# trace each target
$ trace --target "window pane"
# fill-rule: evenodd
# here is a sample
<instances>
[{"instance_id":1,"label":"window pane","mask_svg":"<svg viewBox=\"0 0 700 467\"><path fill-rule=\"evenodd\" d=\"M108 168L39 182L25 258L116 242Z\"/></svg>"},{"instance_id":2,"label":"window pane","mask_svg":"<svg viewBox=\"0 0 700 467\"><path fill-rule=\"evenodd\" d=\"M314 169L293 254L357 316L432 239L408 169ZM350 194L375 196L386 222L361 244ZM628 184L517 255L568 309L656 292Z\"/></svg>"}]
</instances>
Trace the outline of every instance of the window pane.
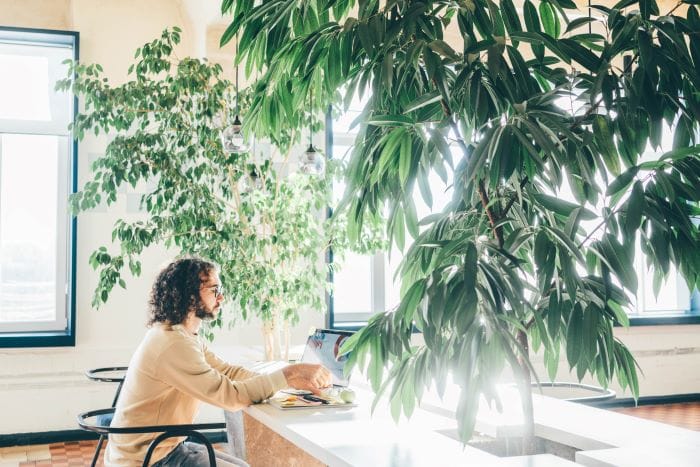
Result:
<instances>
[{"instance_id":1,"label":"window pane","mask_svg":"<svg viewBox=\"0 0 700 467\"><path fill-rule=\"evenodd\" d=\"M346 318L337 316L337 314L348 313L367 313L371 312L371 259L365 256L349 253L343 257L341 269L335 272L333 280L334 284L334 291L333 295L334 305L334 312L338 321L348 320Z\"/></svg>"},{"instance_id":2,"label":"window pane","mask_svg":"<svg viewBox=\"0 0 700 467\"><path fill-rule=\"evenodd\" d=\"M57 252L57 207L59 168L58 159L58 136L14 135L4 134L0 142L0 323L19 322L54 321L61 318L56 316L56 297L57 293L56 276Z\"/></svg>"},{"instance_id":3,"label":"window pane","mask_svg":"<svg viewBox=\"0 0 700 467\"><path fill-rule=\"evenodd\" d=\"M637 268L639 279L639 287L637 295L637 312L682 313L690 310L690 294L686 283L673 265L670 266L670 271L666 280L662 284L658 296L655 297L653 285L654 276L653 272L645 267L641 258L641 251L637 251L640 257Z\"/></svg>"},{"instance_id":4,"label":"window pane","mask_svg":"<svg viewBox=\"0 0 700 467\"><path fill-rule=\"evenodd\" d=\"M0 117L0 131L7 133L53 134L68 135L68 125L72 118L72 97L70 92L56 91L55 87L57 80L67 77L68 65L61 62L74 56L70 47L0 43Z\"/></svg>"},{"instance_id":5,"label":"window pane","mask_svg":"<svg viewBox=\"0 0 700 467\"><path fill-rule=\"evenodd\" d=\"M397 276L396 273L401 263L403 256L397 248L393 247L390 255L384 255L387 260L387 267L385 267L385 277L384 282L386 290L385 295L385 311L395 309L400 303L400 292L401 286L400 277Z\"/></svg>"},{"instance_id":6,"label":"window pane","mask_svg":"<svg viewBox=\"0 0 700 467\"><path fill-rule=\"evenodd\" d=\"M3 71L0 75L0 100L3 104L0 108L0 118L9 119L32 120L50 120L49 104L48 59L42 56L28 56L0 54L0 67Z\"/></svg>"}]
</instances>

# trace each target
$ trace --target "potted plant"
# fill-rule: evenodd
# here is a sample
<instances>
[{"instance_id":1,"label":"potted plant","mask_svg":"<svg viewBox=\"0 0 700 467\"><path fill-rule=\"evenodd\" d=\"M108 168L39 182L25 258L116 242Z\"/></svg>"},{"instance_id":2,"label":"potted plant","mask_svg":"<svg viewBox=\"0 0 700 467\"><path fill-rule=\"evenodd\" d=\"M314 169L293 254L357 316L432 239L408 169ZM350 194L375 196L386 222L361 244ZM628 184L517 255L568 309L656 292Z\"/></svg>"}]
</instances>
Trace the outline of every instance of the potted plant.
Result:
<instances>
[{"instance_id":1,"label":"potted plant","mask_svg":"<svg viewBox=\"0 0 700 467\"><path fill-rule=\"evenodd\" d=\"M243 147L238 110L247 108L250 94L222 78L221 66L192 58L176 59L172 51L180 39L180 29L174 28L136 51L136 61L129 69L131 79L120 85L109 84L98 64L71 63L70 77L57 84L61 89L71 86L84 105L72 129L79 140L88 132L107 133L112 137L103 155L93 163L91 179L70 199L75 213L92 209L102 202L115 203L120 186L128 184L142 192L141 201L142 214L131 220L117 220L111 236L118 246L116 253L103 245L90 256L90 264L99 271L99 282L92 301L95 308L106 302L115 284L125 288L125 268L138 277L141 270L140 256L150 245L163 244L185 254L205 257L217 263L232 313L221 313L204 332L211 341L215 328L257 315L262 320L267 359L288 358L289 326L299 321L299 310L324 308L327 271L322 258L336 231L324 217L334 165L317 176L290 169L290 149L299 139L303 123L309 122L310 114L299 116L299 124L274 132L265 152L259 143Z\"/></svg>"},{"instance_id":2,"label":"potted plant","mask_svg":"<svg viewBox=\"0 0 700 467\"><path fill-rule=\"evenodd\" d=\"M700 178L698 123L700 116L700 15L694 1L681 2L662 14L655 0L624 0L612 7L591 6L595 16L578 15L572 0L525 0L520 14L512 0L406 1L338 1L262 2L223 0L222 11L233 15L222 42L241 34L241 51L251 68L258 69L266 91L254 95L252 112L265 120L272 108L295 112L287 104L295 94L312 86L320 106L368 89L369 100L357 122L361 126L347 171L349 234L355 236L367 218L387 207L389 235L400 246L406 230L413 239L401 265L402 299L398 308L375 317L347 343L351 365L369 357L368 376L378 394L388 390L394 415L410 414L433 383L442 393L450 376L462 390L456 412L462 441L471 438L479 397L498 402L495 382L506 365L519 380L526 419L526 453L533 447L530 349L542 347L549 376L554 379L561 352L579 379L592 374L604 387L614 378L638 396L637 364L628 349L613 334L613 326L628 324L626 311L638 287L633 261L639 247L648 267L653 269L657 288L674 264L693 289L700 281L700 237L697 224ZM454 199L444 211L419 220L414 212L415 186L429 204L431 195L427 180L433 170L454 185ZM664 124L673 127L673 148L660 150ZM424 345L413 345L410 340L414 327L423 333ZM644 158L649 145L656 155Z\"/></svg>"}]
</instances>

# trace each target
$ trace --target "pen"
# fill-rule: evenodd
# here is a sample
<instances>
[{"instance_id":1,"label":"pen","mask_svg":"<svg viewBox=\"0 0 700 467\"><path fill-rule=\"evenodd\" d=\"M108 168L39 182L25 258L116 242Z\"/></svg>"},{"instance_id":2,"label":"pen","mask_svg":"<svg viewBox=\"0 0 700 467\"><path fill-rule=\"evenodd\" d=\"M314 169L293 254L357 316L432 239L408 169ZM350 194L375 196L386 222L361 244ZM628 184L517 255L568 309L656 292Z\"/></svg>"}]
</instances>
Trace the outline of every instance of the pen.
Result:
<instances>
[{"instance_id":1,"label":"pen","mask_svg":"<svg viewBox=\"0 0 700 467\"><path fill-rule=\"evenodd\" d=\"M301 396L300 397L308 401L315 402L320 402L323 404L330 404L327 400L311 395L306 394Z\"/></svg>"}]
</instances>

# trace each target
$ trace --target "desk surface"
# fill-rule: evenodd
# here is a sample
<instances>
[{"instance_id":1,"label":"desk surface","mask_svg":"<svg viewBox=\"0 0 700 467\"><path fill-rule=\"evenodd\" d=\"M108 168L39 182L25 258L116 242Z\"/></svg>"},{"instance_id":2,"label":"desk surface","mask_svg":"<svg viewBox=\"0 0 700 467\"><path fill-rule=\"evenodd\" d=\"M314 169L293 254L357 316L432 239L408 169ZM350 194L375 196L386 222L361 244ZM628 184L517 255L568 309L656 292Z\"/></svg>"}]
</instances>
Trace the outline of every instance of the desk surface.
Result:
<instances>
[{"instance_id":1,"label":"desk surface","mask_svg":"<svg viewBox=\"0 0 700 467\"><path fill-rule=\"evenodd\" d=\"M379 405L374 414L370 413L373 395L369 390L356 387L358 407L352 408L327 408L283 411L265 404L250 406L246 413L322 462L330 466L399 466L404 467L476 465L480 466L531 467L552 467L578 465L597 467L640 467L647 466L698 467L700 457L700 433L660 423L534 394L535 435L576 448L576 464L551 455L500 458L470 446L463 447L461 443L442 433L454 432L457 425L452 411L431 407L427 401L408 421L403 416L398 425L394 422L386 405ZM521 430L521 416L517 393L503 396L504 413L480 407L476 427L480 432L497 437L517 435Z\"/></svg>"},{"instance_id":2,"label":"desk surface","mask_svg":"<svg viewBox=\"0 0 700 467\"><path fill-rule=\"evenodd\" d=\"M397 425L389 414L389 407L379 405L374 414L370 414L372 394L360 389L358 393L358 406L353 408L316 408L300 410L281 410L266 404L255 405L246 409L248 414L328 466L399 466L404 467L481 465L485 466L532 467L547 467L570 466L575 464L551 455L525 457L499 458L470 446L463 447L461 443L441 433L440 431L454 431L456 424L455 420L418 409L409 421L402 419Z\"/></svg>"}]
</instances>

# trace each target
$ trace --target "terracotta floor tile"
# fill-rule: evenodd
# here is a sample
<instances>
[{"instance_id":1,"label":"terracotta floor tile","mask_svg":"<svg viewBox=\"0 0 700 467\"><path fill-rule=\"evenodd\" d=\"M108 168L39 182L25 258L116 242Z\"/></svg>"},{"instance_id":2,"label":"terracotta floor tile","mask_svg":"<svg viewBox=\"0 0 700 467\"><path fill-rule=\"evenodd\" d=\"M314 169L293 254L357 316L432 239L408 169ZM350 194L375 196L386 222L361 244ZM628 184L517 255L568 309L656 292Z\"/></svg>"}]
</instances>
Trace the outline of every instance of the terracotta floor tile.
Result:
<instances>
[{"instance_id":1,"label":"terracotta floor tile","mask_svg":"<svg viewBox=\"0 0 700 467\"><path fill-rule=\"evenodd\" d=\"M633 416L652 420L697 431L700 431L700 402L694 402L690 403L669 404L661 405L649 405L645 406L614 409L618 412Z\"/></svg>"}]
</instances>

